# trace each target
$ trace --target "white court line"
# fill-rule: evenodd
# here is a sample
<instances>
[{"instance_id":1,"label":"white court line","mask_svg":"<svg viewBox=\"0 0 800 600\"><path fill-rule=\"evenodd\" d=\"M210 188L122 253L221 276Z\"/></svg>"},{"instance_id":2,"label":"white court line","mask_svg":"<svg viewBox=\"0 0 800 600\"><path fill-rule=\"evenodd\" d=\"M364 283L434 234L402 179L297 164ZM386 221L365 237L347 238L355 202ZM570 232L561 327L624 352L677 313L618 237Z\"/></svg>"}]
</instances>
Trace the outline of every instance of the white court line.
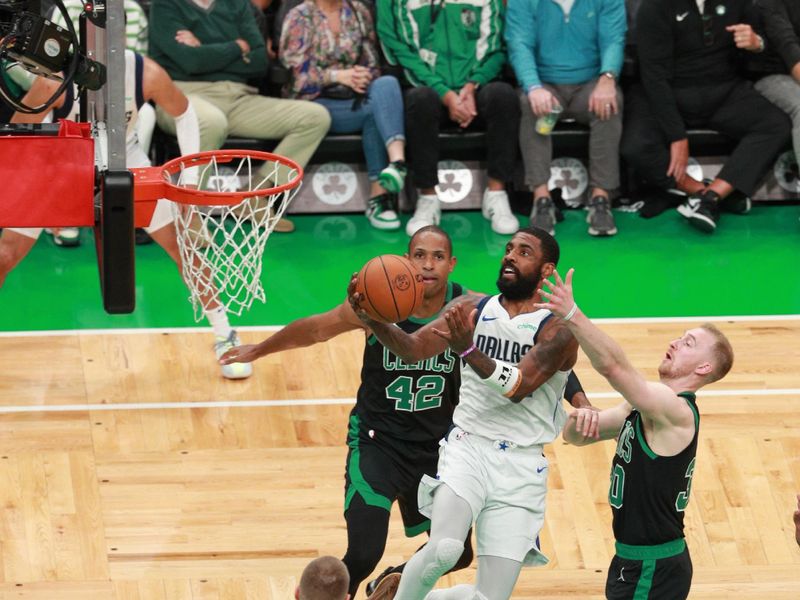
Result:
<instances>
[{"instance_id":1,"label":"white court line","mask_svg":"<svg viewBox=\"0 0 800 600\"><path fill-rule=\"evenodd\" d=\"M210 333L210 327L169 327L165 328L119 328L95 329L40 330L0 332L0 338L63 336L86 335L124 335L149 334ZM591 320L598 324L630 324L704 322L745 322L792 321L800 320L800 314L789 314L785 315L754 315L718 316L655 317L627 318L597 318ZM236 331L265 332L273 332L281 329L283 325L273 325L269 326L247 326L235 327Z\"/></svg>"},{"instance_id":2,"label":"white court line","mask_svg":"<svg viewBox=\"0 0 800 600\"><path fill-rule=\"evenodd\" d=\"M61 412L113 411L186 409L201 408L264 408L300 406L349 405L355 404L355 398L323 398L319 399L301 399L221 401L174 402L99 404L39 405L17 406L0 406L0 414ZM788 389L749 389L713 390L698 393L699 397L758 396L792 395L800 397L800 388ZM587 393L589 399L599 399L620 398L620 394L613 392Z\"/></svg>"}]
</instances>

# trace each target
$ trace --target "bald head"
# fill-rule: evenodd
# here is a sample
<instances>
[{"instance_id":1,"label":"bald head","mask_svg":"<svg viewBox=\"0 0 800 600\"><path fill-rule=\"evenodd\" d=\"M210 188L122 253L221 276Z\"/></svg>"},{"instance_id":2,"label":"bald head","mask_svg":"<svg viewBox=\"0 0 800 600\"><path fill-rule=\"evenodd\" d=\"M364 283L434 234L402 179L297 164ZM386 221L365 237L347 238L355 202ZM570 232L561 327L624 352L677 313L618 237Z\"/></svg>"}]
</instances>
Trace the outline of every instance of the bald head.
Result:
<instances>
[{"instance_id":1,"label":"bald head","mask_svg":"<svg viewBox=\"0 0 800 600\"><path fill-rule=\"evenodd\" d=\"M344 600L348 599L349 577L347 569L342 561L332 556L322 556L310 562L302 573L296 596L300 600Z\"/></svg>"}]
</instances>

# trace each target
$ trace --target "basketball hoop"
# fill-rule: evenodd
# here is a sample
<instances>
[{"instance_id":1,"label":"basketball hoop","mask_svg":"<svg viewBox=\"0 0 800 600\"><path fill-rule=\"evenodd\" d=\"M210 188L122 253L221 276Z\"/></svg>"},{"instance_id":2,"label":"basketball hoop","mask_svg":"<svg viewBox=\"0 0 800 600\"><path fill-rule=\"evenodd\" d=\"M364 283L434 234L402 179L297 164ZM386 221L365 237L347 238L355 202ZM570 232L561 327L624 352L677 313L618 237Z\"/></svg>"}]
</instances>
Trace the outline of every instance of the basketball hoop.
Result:
<instances>
[{"instance_id":1,"label":"basketball hoop","mask_svg":"<svg viewBox=\"0 0 800 600\"><path fill-rule=\"evenodd\" d=\"M268 239L300 185L303 174L302 168L292 160L267 152L240 150L217 150L179 157L159 166L133 170L136 202L150 204L141 213L151 215L158 198L171 199L184 280L189 288L196 321L201 321L204 311L222 306L230 313L240 315L251 307L254 300L266 301L261 278L263 253Z\"/></svg>"}]
</instances>

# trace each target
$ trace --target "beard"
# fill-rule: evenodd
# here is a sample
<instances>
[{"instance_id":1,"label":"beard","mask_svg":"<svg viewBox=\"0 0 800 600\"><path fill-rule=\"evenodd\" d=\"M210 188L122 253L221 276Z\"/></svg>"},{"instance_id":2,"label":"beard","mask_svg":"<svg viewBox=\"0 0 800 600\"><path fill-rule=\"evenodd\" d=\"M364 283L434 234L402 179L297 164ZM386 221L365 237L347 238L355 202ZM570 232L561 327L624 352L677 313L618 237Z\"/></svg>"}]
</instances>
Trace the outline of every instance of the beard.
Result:
<instances>
[{"instance_id":1,"label":"beard","mask_svg":"<svg viewBox=\"0 0 800 600\"><path fill-rule=\"evenodd\" d=\"M540 276L524 277L517 271L517 278L513 281L504 280L502 276L502 269L505 267L501 267L501 273L496 283L496 286L503 296L512 301L523 300L531 298L538 288L541 278Z\"/></svg>"}]
</instances>

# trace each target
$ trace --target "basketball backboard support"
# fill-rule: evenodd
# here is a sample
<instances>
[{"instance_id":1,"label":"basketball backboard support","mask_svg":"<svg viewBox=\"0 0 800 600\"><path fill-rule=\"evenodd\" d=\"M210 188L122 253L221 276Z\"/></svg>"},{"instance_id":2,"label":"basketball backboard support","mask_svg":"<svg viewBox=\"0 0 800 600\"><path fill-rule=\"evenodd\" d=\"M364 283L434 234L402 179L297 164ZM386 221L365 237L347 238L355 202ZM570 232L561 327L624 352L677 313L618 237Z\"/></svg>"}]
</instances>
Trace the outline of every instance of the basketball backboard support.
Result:
<instances>
[{"instance_id":1,"label":"basketball backboard support","mask_svg":"<svg viewBox=\"0 0 800 600\"><path fill-rule=\"evenodd\" d=\"M68 140L45 135L59 136L60 128L18 129L13 125L0 128L0 134L12 135L2 140L2 156L7 157L0 165L0 180L6 182L15 179L14 197L9 199L7 187L0 216L0 227L70 226L85 225L94 227L103 302L108 313L129 313L135 308L133 177L126 164L125 63L125 21L124 0L101 0L88 4L94 12L92 20L82 17L79 26L82 52L89 58L106 65L106 82L99 90L86 92L81 102L81 121L91 124L91 140L80 139L83 134L76 134ZM81 160L86 160L85 168L75 163L75 157L56 150L67 146L80 148ZM37 0L19 2L20 9L38 13L41 3ZM29 152L26 169L19 169L19 156L15 156L23 147ZM61 192L56 196L46 191L54 189L48 184L59 180ZM93 141L93 150L87 155L84 151ZM91 184L86 186L87 168ZM69 185L72 177L76 185Z\"/></svg>"}]
</instances>

